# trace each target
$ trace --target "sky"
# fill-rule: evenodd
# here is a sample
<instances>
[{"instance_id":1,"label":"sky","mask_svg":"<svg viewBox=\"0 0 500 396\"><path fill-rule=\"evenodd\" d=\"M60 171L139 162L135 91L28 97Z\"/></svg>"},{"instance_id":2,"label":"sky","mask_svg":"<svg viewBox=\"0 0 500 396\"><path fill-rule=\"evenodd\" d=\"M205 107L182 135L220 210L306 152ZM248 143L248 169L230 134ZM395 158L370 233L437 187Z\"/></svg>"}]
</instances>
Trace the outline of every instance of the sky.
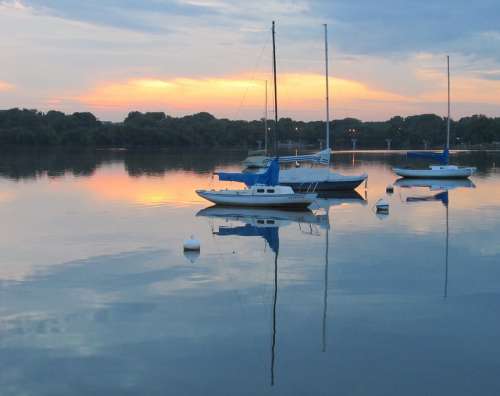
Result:
<instances>
[{"instance_id":1,"label":"sky","mask_svg":"<svg viewBox=\"0 0 500 396\"><path fill-rule=\"evenodd\" d=\"M167 115L178 116L204 111L229 119L260 119L265 113L265 87L268 80L268 102L271 110L272 61L271 20L276 21L279 116L303 120L321 120L325 113L324 52L324 23L328 24L331 109L334 118L354 117L364 120L384 120L396 115L405 116L426 113L446 114L446 54L451 58L452 119L479 113L500 117L500 2L496 0L419 0L286 0L282 1L268 0L92 0L80 1L50 0L0 0L0 109L16 107L69 112L89 110L102 120L120 121L131 111L164 111Z\"/></svg>"}]
</instances>

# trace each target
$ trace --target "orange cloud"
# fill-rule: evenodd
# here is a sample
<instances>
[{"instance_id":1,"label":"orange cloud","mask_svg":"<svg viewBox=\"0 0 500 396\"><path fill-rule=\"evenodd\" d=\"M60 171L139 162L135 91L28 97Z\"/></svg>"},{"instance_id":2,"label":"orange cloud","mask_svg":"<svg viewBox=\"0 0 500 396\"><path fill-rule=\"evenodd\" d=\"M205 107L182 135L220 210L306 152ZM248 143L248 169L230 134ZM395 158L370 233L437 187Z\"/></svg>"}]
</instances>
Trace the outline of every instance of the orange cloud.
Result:
<instances>
[{"instance_id":1,"label":"orange cloud","mask_svg":"<svg viewBox=\"0 0 500 396\"><path fill-rule=\"evenodd\" d=\"M500 104L500 81L488 80L472 77L457 77L452 79L451 84L451 98L453 102L464 102L481 103ZM437 102L445 102L447 97L446 79L441 84L437 84L438 88L421 96L422 101ZM443 80L443 75L439 77Z\"/></svg>"},{"instance_id":2,"label":"orange cloud","mask_svg":"<svg viewBox=\"0 0 500 396\"><path fill-rule=\"evenodd\" d=\"M0 92L9 91L10 91L14 89L14 85L8 83L4 81L0 81Z\"/></svg>"},{"instance_id":3,"label":"orange cloud","mask_svg":"<svg viewBox=\"0 0 500 396\"><path fill-rule=\"evenodd\" d=\"M479 72L466 74L458 74L454 73L453 64L451 66L451 96L452 102L483 103L496 104L500 104L500 80L480 78L478 74L489 75L487 74L496 75L500 70L487 70L483 72ZM443 57L438 58L434 55L430 54L420 54L415 57L416 63L422 63L416 67L414 72L417 80L429 85L430 88L414 99L424 102L447 102L447 80L446 71ZM435 65L430 67L425 65Z\"/></svg>"},{"instance_id":4,"label":"orange cloud","mask_svg":"<svg viewBox=\"0 0 500 396\"><path fill-rule=\"evenodd\" d=\"M205 110L216 112L237 109L242 106L256 109L255 119L260 116L264 102L264 81L267 77L262 75L252 79L245 75L232 77L195 79L189 78L157 79L147 78L116 82L104 82L88 92L76 97L77 100L92 108L106 108L139 109L144 108L188 111ZM305 109L316 109L322 113L324 100L324 76L310 73L280 74L278 85L278 96L280 103L280 109L301 111ZM352 103L359 100L383 102L396 102L407 101L405 97L386 91L374 89L360 82L333 78L331 82L331 89L337 103ZM271 85L269 81L269 103L271 103Z\"/></svg>"}]
</instances>

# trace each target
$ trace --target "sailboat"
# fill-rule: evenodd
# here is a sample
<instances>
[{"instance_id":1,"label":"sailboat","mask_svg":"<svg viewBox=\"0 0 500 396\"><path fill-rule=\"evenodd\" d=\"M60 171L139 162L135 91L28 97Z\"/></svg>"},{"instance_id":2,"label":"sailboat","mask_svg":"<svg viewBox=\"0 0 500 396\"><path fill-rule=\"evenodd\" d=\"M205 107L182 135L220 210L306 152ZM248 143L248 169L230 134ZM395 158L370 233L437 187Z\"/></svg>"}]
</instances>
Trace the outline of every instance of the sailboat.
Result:
<instances>
[{"instance_id":1,"label":"sailboat","mask_svg":"<svg viewBox=\"0 0 500 396\"><path fill-rule=\"evenodd\" d=\"M331 151L330 144L329 93L328 56L328 39L327 24L324 24L325 50L325 74L326 96L326 127L325 131L326 137L326 146L327 158L326 167L320 168L292 168L280 171L279 184L292 187L296 191L310 190L312 186L317 191L352 190L356 188L367 179L368 175L364 173L360 175L342 175L338 173L330 172L329 168Z\"/></svg>"},{"instance_id":2,"label":"sailboat","mask_svg":"<svg viewBox=\"0 0 500 396\"><path fill-rule=\"evenodd\" d=\"M246 189L222 190L196 190L196 193L203 198L216 204L222 205L243 206L276 207L304 208L310 205L316 198L318 194L312 193L296 193L291 187L279 185L279 161L276 156L271 162L267 170L262 173L237 173L217 172L216 174L221 181L231 181L244 183L247 187ZM275 23L273 20L272 25L273 55L274 99L275 115L275 130L274 139L275 151L277 154L277 127L278 123L277 104L276 54L275 47Z\"/></svg>"},{"instance_id":3,"label":"sailboat","mask_svg":"<svg viewBox=\"0 0 500 396\"><path fill-rule=\"evenodd\" d=\"M473 167L461 167L454 165L449 165L450 131L450 75L449 56L447 56L448 96L447 132L445 149L442 153L424 152L408 152L407 156L411 158L424 158L434 160L438 162L438 165L431 165L427 168L423 169L399 168L393 168L393 171L400 176L410 178L467 178L474 174L477 168Z\"/></svg>"},{"instance_id":4,"label":"sailboat","mask_svg":"<svg viewBox=\"0 0 500 396\"><path fill-rule=\"evenodd\" d=\"M265 173L237 173L215 172L221 181L232 181L245 183L249 187L245 189L203 190L196 190L196 193L203 198L218 205L235 206L266 207L307 208L316 198L317 193L295 193L291 187L278 185L279 169L278 159L274 158Z\"/></svg>"}]
</instances>

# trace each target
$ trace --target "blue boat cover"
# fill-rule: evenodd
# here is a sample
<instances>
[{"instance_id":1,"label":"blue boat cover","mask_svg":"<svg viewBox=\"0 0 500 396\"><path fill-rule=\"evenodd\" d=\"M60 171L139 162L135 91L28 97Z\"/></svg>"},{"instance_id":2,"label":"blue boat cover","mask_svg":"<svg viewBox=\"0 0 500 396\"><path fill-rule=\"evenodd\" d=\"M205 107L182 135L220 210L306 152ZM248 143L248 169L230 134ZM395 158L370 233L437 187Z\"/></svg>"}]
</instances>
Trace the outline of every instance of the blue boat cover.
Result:
<instances>
[{"instance_id":1,"label":"blue boat cover","mask_svg":"<svg viewBox=\"0 0 500 396\"><path fill-rule=\"evenodd\" d=\"M443 205L447 207L449 203L449 200L448 191L444 191L439 193L432 196L420 197L407 197L406 201L409 202L413 202L432 201L440 201Z\"/></svg>"},{"instance_id":2,"label":"blue boat cover","mask_svg":"<svg viewBox=\"0 0 500 396\"><path fill-rule=\"evenodd\" d=\"M274 186L279 184L279 163L277 158L274 158L265 172L261 173L237 173L217 172L215 173L221 181L231 181L244 183L248 187L252 186L256 184L261 184L269 186Z\"/></svg>"},{"instance_id":3,"label":"blue boat cover","mask_svg":"<svg viewBox=\"0 0 500 396\"><path fill-rule=\"evenodd\" d=\"M215 232L216 235L225 236L233 235L240 236L259 236L265 239L271 249L276 253L278 253L279 247L279 235L278 233L279 227L257 227L250 224L245 224L244 226L226 227L220 226L218 232Z\"/></svg>"},{"instance_id":4,"label":"blue boat cover","mask_svg":"<svg viewBox=\"0 0 500 396\"><path fill-rule=\"evenodd\" d=\"M431 159L437 161L441 164L446 165L448 164L449 156L449 151L448 149L444 149L442 153L428 152L407 152L407 157L410 158L416 158Z\"/></svg>"},{"instance_id":5,"label":"blue boat cover","mask_svg":"<svg viewBox=\"0 0 500 396\"><path fill-rule=\"evenodd\" d=\"M448 206L449 200L448 191L444 191L435 195L435 198L443 203L444 206Z\"/></svg>"}]
</instances>

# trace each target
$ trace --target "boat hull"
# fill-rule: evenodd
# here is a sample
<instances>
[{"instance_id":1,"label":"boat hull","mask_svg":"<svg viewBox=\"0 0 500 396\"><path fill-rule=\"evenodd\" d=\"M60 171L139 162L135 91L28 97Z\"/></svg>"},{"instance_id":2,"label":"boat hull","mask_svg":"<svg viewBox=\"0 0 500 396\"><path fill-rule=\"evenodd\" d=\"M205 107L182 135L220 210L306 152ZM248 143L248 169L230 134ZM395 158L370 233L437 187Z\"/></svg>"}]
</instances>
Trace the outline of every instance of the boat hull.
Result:
<instances>
[{"instance_id":1,"label":"boat hull","mask_svg":"<svg viewBox=\"0 0 500 396\"><path fill-rule=\"evenodd\" d=\"M439 179L464 179L469 177L474 174L475 168L470 167L458 168L453 169L413 169L397 168L393 168L393 171L399 176L407 178Z\"/></svg>"},{"instance_id":2,"label":"boat hull","mask_svg":"<svg viewBox=\"0 0 500 396\"><path fill-rule=\"evenodd\" d=\"M280 172L279 180L279 184L292 187L294 191L317 191L321 192L330 191L350 191L355 189L367 179L367 174L357 175L343 175L331 172L327 170L314 168L306 169L302 169L290 169Z\"/></svg>"},{"instance_id":3,"label":"boat hull","mask_svg":"<svg viewBox=\"0 0 500 396\"><path fill-rule=\"evenodd\" d=\"M354 180L334 181L310 182L305 182L301 183L293 182L280 182L280 185L283 185L292 187L294 191L309 191L313 190L318 192L333 191L348 191L355 190L359 185L363 183L365 179L359 179Z\"/></svg>"},{"instance_id":4,"label":"boat hull","mask_svg":"<svg viewBox=\"0 0 500 396\"><path fill-rule=\"evenodd\" d=\"M217 205L227 206L262 207L300 208L306 208L317 198L317 194L307 193L309 194L275 194L272 196L260 196L245 194L230 194L223 192L203 190L197 190L196 193L201 197Z\"/></svg>"}]
</instances>

